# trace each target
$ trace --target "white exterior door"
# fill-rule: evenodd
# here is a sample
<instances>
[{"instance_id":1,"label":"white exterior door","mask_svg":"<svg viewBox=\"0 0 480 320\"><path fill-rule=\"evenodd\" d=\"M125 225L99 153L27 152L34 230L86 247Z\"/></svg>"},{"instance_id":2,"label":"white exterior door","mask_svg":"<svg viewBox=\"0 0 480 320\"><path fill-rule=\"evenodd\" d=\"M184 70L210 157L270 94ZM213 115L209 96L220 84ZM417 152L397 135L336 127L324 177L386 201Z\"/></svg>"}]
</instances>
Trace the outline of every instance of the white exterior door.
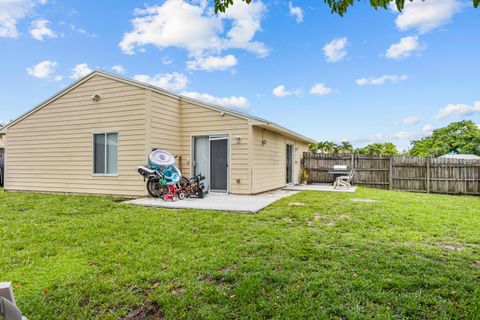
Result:
<instances>
[{"instance_id":1,"label":"white exterior door","mask_svg":"<svg viewBox=\"0 0 480 320\"><path fill-rule=\"evenodd\" d=\"M217 136L197 136L193 137L193 171L194 175L200 174L206 177L206 188L215 192L228 192L228 171L228 151L228 136L224 135Z\"/></svg>"}]
</instances>

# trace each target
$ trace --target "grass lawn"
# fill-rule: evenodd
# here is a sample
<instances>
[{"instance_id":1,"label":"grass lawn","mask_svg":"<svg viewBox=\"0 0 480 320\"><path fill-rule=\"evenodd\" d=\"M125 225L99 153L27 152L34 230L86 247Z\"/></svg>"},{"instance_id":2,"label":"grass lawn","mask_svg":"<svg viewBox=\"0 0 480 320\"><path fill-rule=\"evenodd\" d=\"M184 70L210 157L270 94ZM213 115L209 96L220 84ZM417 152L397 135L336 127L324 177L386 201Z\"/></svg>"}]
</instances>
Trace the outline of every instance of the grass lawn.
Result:
<instances>
[{"instance_id":1,"label":"grass lawn","mask_svg":"<svg viewBox=\"0 0 480 320\"><path fill-rule=\"evenodd\" d=\"M476 197L445 196L360 189L354 194L305 192L281 200L256 215L235 214L211 211L171 210L137 207L122 204L109 197L0 193L0 281L13 281L18 305L29 319L119 319L136 310L139 315L130 319L178 318L235 319L240 318L261 319L336 318L340 319L395 318L449 319L453 318L480 319L480 199ZM371 199L379 202L355 202L351 198Z\"/></svg>"}]
</instances>

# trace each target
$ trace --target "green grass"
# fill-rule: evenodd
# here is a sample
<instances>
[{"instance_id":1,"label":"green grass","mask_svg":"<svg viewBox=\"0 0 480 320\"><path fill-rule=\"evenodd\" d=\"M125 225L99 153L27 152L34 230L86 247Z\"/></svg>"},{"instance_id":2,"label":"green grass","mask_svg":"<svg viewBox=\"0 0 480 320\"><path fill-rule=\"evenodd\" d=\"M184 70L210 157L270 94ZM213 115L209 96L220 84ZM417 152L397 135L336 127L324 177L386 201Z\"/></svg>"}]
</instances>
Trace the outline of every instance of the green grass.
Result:
<instances>
[{"instance_id":1,"label":"green grass","mask_svg":"<svg viewBox=\"0 0 480 320\"><path fill-rule=\"evenodd\" d=\"M143 313L173 319L183 318L208 319L296 319L300 318L377 319L419 318L423 319L480 318L480 199L475 197L444 196L360 189L354 194L304 192L279 201L256 215L237 214L211 211L171 210L137 207L121 204L108 197L0 193L0 281L13 281L18 304L29 319L118 319L143 306ZM353 202L351 198L375 199L380 202ZM305 206L290 206L298 202Z\"/></svg>"}]
</instances>

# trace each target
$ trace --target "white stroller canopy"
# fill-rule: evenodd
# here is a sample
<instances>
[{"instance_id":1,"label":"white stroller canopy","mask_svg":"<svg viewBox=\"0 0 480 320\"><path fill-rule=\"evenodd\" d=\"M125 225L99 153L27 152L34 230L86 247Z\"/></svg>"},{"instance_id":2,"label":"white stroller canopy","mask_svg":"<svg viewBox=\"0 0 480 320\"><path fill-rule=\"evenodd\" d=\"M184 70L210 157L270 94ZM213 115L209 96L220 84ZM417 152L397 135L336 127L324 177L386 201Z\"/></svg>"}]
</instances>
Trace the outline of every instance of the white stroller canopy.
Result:
<instances>
[{"instance_id":1,"label":"white stroller canopy","mask_svg":"<svg viewBox=\"0 0 480 320\"><path fill-rule=\"evenodd\" d=\"M160 166L169 166L174 164L175 162L175 158L170 152L163 150L158 149L151 152L149 156L149 160L152 164Z\"/></svg>"}]
</instances>

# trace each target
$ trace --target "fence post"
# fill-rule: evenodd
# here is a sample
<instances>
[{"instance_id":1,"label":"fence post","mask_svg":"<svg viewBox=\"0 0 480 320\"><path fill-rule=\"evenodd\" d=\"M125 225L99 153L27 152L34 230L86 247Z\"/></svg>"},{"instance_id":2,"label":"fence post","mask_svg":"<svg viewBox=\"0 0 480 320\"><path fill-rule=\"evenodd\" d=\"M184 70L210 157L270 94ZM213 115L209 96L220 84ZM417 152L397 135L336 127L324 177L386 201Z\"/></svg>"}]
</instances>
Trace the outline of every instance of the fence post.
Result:
<instances>
[{"instance_id":1,"label":"fence post","mask_svg":"<svg viewBox=\"0 0 480 320\"><path fill-rule=\"evenodd\" d=\"M431 158L429 157L427 158L426 169L426 192L429 193L430 193L430 164Z\"/></svg>"},{"instance_id":2,"label":"fence post","mask_svg":"<svg viewBox=\"0 0 480 320\"><path fill-rule=\"evenodd\" d=\"M393 157L394 156L390 155L389 164L389 190L392 190L393 188Z\"/></svg>"}]
</instances>

